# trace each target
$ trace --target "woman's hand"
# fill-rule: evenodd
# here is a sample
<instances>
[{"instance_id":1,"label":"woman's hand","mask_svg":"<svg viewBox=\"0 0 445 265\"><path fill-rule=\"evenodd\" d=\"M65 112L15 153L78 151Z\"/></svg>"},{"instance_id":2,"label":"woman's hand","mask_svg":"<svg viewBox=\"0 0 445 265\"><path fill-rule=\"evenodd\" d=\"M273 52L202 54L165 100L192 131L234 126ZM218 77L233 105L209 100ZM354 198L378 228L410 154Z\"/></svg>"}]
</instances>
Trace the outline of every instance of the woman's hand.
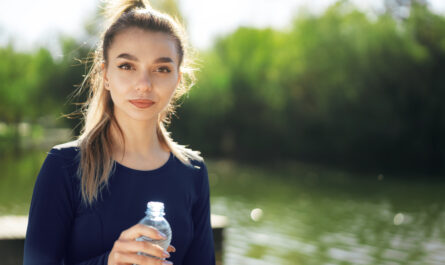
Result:
<instances>
[{"instance_id":1,"label":"woman's hand","mask_svg":"<svg viewBox=\"0 0 445 265\"><path fill-rule=\"evenodd\" d=\"M120 236L115 242L108 258L108 265L138 264L139 265L169 265L173 262L158 259L137 254L137 252L143 252L156 257L163 258L171 257L167 251L172 252L176 251L174 247L170 245L166 252L159 246L146 241L136 241L135 239L141 236L145 236L154 239L165 239L165 237L157 230L155 228L140 224L136 224L128 229L123 231Z\"/></svg>"}]
</instances>

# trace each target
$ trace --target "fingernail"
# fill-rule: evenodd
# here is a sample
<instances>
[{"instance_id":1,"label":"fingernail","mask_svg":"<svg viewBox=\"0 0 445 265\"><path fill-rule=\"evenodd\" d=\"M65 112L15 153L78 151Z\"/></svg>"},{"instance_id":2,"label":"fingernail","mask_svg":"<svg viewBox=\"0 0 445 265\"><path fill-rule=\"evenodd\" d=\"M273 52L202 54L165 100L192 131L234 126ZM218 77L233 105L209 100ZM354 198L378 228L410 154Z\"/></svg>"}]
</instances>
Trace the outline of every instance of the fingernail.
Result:
<instances>
[{"instance_id":1,"label":"fingernail","mask_svg":"<svg viewBox=\"0 0 445 265\"><path fill-rule=\"evenodd\" d=\"M164 239L166 239L167 238L165 234L161 232L158 232L158 235Z\"/></svg>"},{"instance_id":2,"label":"fingernail","mask_svg":"<svg viewBox=\"0 0 445 265\"><path fill-rule=\"evenodd\" d=\"M169 261L165 261L161 263L164 265L172 265L173 263Z\"/></svg>"},{"instance_id":3,"label":"fingernail","mask_svg":"<svg viewBox=\"0 0 445 265\"><path fill-rule=\"evenodd\" d=\"M170 257L170 255L167 251L163 251L164 257L168 257L166 258Z\"/></svg>"}]
</instances>

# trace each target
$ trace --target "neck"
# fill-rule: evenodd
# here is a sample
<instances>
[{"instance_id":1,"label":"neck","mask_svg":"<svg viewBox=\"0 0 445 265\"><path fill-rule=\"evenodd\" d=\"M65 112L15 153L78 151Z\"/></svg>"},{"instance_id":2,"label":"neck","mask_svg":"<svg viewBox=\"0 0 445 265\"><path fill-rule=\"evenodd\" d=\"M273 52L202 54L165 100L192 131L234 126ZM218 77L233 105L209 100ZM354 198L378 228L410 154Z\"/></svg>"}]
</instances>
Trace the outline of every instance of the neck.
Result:
<instances>
[{"instance_id":1,"label":"neck","mask_svg":"<svg viewBox=\"0 0 445 265\"><path fill-rule=\"evenodd\" d=\"M150 158L162 152L168 151L162 145L158 138L156 130L157 128L157 119L141 121L122 118L116 115L116 119L123 133L123 138L116 126L111 126L111 132L114 145L113 149L116 156L122 158L125 156ZM124 148L124 140L125 142L125 151Z\"/></svg>"}]
</instances>

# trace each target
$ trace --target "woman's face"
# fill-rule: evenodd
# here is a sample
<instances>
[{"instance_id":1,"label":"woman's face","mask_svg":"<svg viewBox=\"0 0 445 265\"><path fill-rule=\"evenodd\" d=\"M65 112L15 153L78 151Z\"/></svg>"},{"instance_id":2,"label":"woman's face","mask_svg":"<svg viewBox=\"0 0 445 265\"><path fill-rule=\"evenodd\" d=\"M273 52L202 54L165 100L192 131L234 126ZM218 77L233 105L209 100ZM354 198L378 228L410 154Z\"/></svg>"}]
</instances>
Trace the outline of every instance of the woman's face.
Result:
<instances>
[{"instance_id":1,"label":"woman's face","mask_svg":"<svg viewBox=\"0 0 445 265\"><path fill-rule=\"evenodd\" d=\"M109 90L114 104L114 114L119 118L131 119L143 121L157 121L158 114L164 110L170 101L180 80L180 74L178 70L178 55L174 39L164 33L147 31L137 28L129 28L115 35L112 43L108 51L108 61L104 73L105 88Z\"/></svg>"}]
</instances>

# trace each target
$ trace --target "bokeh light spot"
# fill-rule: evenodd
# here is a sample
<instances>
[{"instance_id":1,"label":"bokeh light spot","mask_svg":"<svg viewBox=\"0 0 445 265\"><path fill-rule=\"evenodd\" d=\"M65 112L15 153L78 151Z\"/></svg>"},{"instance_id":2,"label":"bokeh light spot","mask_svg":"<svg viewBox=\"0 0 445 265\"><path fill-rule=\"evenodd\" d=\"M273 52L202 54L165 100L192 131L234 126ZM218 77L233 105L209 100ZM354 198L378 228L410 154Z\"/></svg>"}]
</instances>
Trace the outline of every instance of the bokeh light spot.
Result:
<instances>
[{"instance_id":1,"label":"bokeh light spot","mask_svg":"<svg viewBox=\"0 0 445 265\"><path fill-rule=\"evenodd\" d=\"M250 216L252 220L256 222L258 221L262 218L263 214L263 210L259 208L256 208L252 210Z\"/></svg>"},{"instance_id":2,"label":"bokeh light spot","mask_svg":"<svg viewBox=\"0 0 445 265\"><path fill-rule=\"evenodd\" d=\"M402 213L398 213L394 216L394 220L393 220L395 225L401 225L403 223L404 219L404 215Z\"/></svg>"}]
</instances>

